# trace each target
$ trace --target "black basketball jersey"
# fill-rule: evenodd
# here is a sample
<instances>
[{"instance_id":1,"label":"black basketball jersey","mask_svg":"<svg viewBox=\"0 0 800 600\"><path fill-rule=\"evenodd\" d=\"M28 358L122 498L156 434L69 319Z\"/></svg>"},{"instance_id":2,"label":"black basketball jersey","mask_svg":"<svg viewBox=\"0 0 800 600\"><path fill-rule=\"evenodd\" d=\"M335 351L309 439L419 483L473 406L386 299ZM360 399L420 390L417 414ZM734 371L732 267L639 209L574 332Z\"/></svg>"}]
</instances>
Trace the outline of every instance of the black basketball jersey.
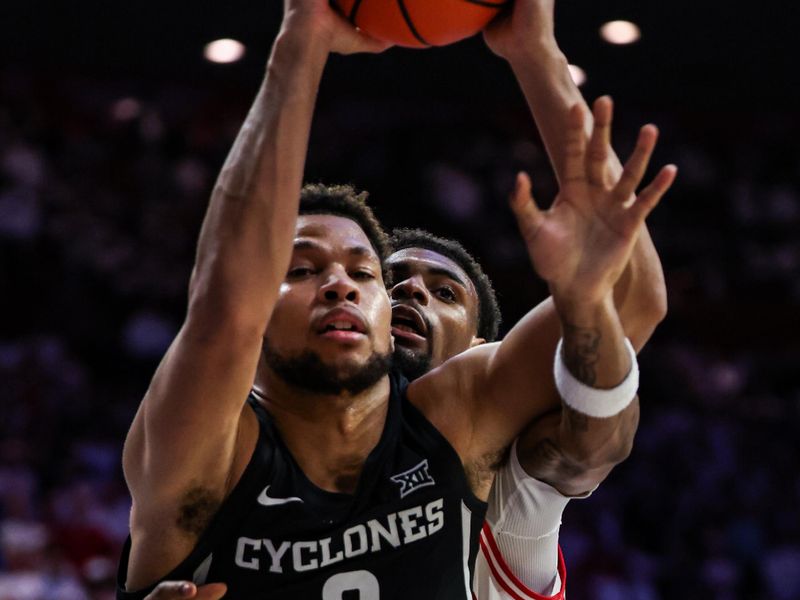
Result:
<instances>
[{"instance_id":1,"label":"black basketball jersey","mask_svg":"<svg viewBox=\"0 0 800 600\"><path fill-rule=\"evenodd\" d=\"M425 599L470 600L472 576L486 505L472 494L458 454L436 428L405 398L406 379L392 374L388 413L380 441L368 456L354 495L324 492L309 481L293 459L268 413L251 395L249 402L260 422L260 435L254 454L236 487L225 501L189 556L162 580L192 580L196 583L223 582L228 586L227 600L352 600ZM127 541L118 571L118 600L140 600L154 588L132 593L123 591L131 540Z\"/></svg>"}]
</instances>

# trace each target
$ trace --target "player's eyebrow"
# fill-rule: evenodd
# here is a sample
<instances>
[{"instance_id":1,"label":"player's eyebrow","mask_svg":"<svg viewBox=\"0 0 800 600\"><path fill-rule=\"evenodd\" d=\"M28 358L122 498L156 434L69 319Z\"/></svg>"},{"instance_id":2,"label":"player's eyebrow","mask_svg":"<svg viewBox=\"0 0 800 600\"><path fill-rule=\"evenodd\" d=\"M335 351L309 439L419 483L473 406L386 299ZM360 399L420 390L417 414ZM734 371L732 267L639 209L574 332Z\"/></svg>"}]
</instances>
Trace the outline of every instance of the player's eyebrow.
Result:
<instances>
[{"instance_id":1,"label":"player's eyebrow","mask_svg":"<svg viewBox=\"0 0 800 600\"><path fill-rule=\"evenodd\" d=\"M437 275L441 275L449 278L462 286L466 288L467 286L466 282L453 270L442 267L429 267L428 270L431 274Z\"/></svg>"},{"instance_id":2,"label":"player's eyebrow","mask_svg":"<svg viewBox=\"0 0 800 600\"><path fill-rule=\"evenodd\" d=\"M320 251L324 249L322 245L310 239L303 238L301 239L296 239L293 244L294 250L320 250Z\"/></svg>"},{"instance_id":3,"label":"player's eyebrow","mask_svg":"<svg viewBox=\"0 0 800 600\"><path fill-rule=\"evenodd\" d=\"M309 250L318 251L325 251L326 247L322 244L310 238L299 238L294 240L293 247L295 251ZM374 252L366 246L362 245L354 245L346 248L345 252L353 256L363 257L377 261L378 259Z\"/></svg>"},{"instance_id":4,"label":"player's eyebrow","mask_svg":"<svg viewBox=\"0 0 800 600\"><path fill-rule=\"evenodd\" d=\"M451 269L440 266L433 266L425 265L424 268L429 274L444 276L459 284L466 289L468 286L461 276ZM399 260L390 262L387 266L390 271L396 275L400 274L403 275L410 273L413 260Z\"/></svg>"},{"instance_id":5,"label":"player's eyebrow","mask_svg":"<svg viewBox=\"0 0 800 600\"><path fill-rule=\"evenodd\" d=\"M361 256L365 256L369 258L376 258L374 252L367 247L362 245L355 245L357 246L352 246L347 249L347 252L352 255Z\"/></svg>"}]
</instances>

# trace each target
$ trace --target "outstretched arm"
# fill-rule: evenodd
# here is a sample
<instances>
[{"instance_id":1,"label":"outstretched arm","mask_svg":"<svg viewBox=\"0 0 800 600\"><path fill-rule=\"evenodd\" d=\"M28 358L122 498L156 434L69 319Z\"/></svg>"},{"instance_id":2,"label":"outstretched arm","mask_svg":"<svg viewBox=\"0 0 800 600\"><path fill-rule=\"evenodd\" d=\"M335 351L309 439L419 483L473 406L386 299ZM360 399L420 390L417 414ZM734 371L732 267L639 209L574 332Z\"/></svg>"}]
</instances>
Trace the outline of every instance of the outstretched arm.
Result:
<instances>
[{"instance_id":1,"label":"outstretched arm","mask_svg":"<svg viewBox=\"0 0 800 600\"><path fill-rule=\"evenodd\" d=\"M329 53L381 48L356 32L330 9L327 0L286 0L282 27L273 47L262 85L216 182L201 231L189 293L189 304L185 322L158 368L128 434L123 455L124 472L133 498L131 522L132 543L127 587L134 590L152 582L184 558L238 477L236 470L255 442L253 418L243 407L255 375L264 332L288 266L311 121L319 81Z\"/></svg>"},{"instance_id":2,"label":"outstretched arm","mask_svg":"<svg viewBox=\"0 0 800 600\"><path fill-rule=\"evenodd\" d=\"M603 119L596 119L591 141L587 144L583 128L583 111L577 105L570 113L563 182L558 196L548 211L538 209L530 194L530 180L520 173L512 199L512 206L534 267L550 288L563 340L562 358L572 375L589 388L612 389L625 379L632 366L621 322L614 305L613 290L630 257L644 219L668 189L675 177L675 167L665 167L632 203L627 202L642 179L658 135L654 126L643 127L637 145L618 183L610 186L602 176L604 161L594 149L605 142ZM456 432L449 437L468 463L510 443L526 423L541 415L542 377L530 363L541 342L536 311L517 324L499 345L479 347L461 354L409 387L409 395L416 393L415 384L423 396L432 393L426 387L440 383L440 396L460 398L460 414L447 415L462 426L444 424ZM566 410L562 413L576 416L561 421L560 437L556 441L567 455L590 470L604 468L617 454L615 439L627 413L592 423L591 436L582 433L588 422L578 412ZM559 482L549 481L564 492L573 493ZM566 483L582 486L583 480ZM633 390L625 400L633 400Z\"/></svg>"},{"instance_id":3,"label":"outstretched arm","mask_svg":"<svg viewBox=\"0 0 800 600\"><path fill-rule=\"evenodd\" d=\"M534 421L519 437L517 448L519 462L528 474L551 484L564 494L571 495L581 494L596 487L607 475L613 467L628 456L638 424L638 398L634 400L626 409L612 418L591 418L560 402L555 408ZM601 162L607 154L612 108L610 99L602 98L595 103L593 135L588 145L589 165L595 164L589 177L602 186L605 180ZM513 204L521 231L529 230L534 227L535 215L528 208L527 190L517 190L517 198ZM586 360L590 360L592 335L586 334L586 349L575 349ZM640 138L647 145L655 143L655 130L644 129ZM591 373L579 369L573 371L579 379L591 385ZM553 380L552 361L548 361L543 379L550 384ZM619 184L634 176L630 172L619 179ZM620 279L630 272L630 260ZM619 316L623 331L627 335L620 310ZM535 329L530 328L525 335L536 335ZM565 360L569 360L565 336ZM613 288L615 293L620 284L618 279ZM637 241L633 253L642 247Z\"/></svg>"},{"instance_id":4,"label":"outstretched arm","mask_svg":"<svg viewBox=\"0 0 800 600\"><path fill-rule=\"evenodd\" d=\"M623 169L610 144L612 103L607 97L596 101L594 115L590 112L569 73L567 61L557 44L554 34L554 0L517 0L510 15L494 24L485 34L486 42L494 52L508 60L529 104L559 180L563 183L568 162L566 147L570 106L577 105L584 114L584 131L588 138L594 126L598 132L588 150L597 165L595 177L610 186L621 178ZM607 424L585 419L565 406L561 411L557 396L553 393L552 412L533 423L519 441L520 461L529 472L576 493L594 487L606 476L611 466L628 455L638 419L636 402L620 419L620 430L608 437ZM614 288L614 300L624 332L638 352L666 313L666 291L660 261L646 227L643 223L629 260ZM549 298L536 312L536 320L531 319L528 325L539 330L540 348L553 347L557 330L555 308ZM566 459L560 451L575 437L589 443L583 454L594 458L588 463ZM549 359L538 353L535 368L547 386L552 385L552 365ZM564 423L571 423L570 436L564 433Z\"/></svg>"},{"instance_id":5,"label":"outstretched arm","mask_svg":"<svg viewBox=\"0 0 800 600\"><path fill-rule=\"evenodd\" d=\"M563 579L559 578L558 532L567 497L592 489L621 458L620 447L625 453L638 419L638 406L635 399L625 408L605 418L595 418L571 408L565 400L563 407L540 419L531 430L520 436L513 454L496 477L489 501L487 536L494 537L494 543L481 545L487 561L504 564L514 574L519 597L538 597L542 594L554 594L552 598L564 598ZM611 275L622 262L621 248L631 245L629 235L635 237L636 221L642 219L655 205L674 179L674 167L665 168L629 208L625 208L625 191L634 191L655 142L655 128L643 127L636 150L618 184L610 188L604 184L597 152L592 147L604 142L598 128L604 117L597 118L588 151L578 127L582 121L580 108L572 110L562 191L550 211L543 214L531 199L528 178L520 177L511 203L534 265L550 286L563 333L563 361L572 375L590 387L596 386L600 367L619 377L624 354L619 354L619 324L614 322L614 312L602 309L574 328L572 306L595 296L587 287L565 304L563 286L554 282L562 277L552 271L582 262L555 240L571 228L561 226L570 221L580 222L583 215L593 213L617 235L587 235L601 244L586 244L579 253L593 263L606 263L606 275ZM515 354L523 354L535 329L528 324L509 333L492 358L501 370L505 360L523 369ZM599 201L591 204L611 218L603 219L585 203L568 201L569 190L576 191L593 187ZM499 586L486 569L476 571L475 588L478 592ZM593 289L604 290L595 306L610 305L608 284ZM585 157L583 174L576 167L576 158ZM564 220L573 206L580 214ZM557 490L530 476L552 483ZM600 356L604 345L607 351L605 360ZM512 394L517 390L508 385L507 393ZM612 387L608 378L601 387ZM587 274L580 266L575 272ZM561 245L563 252L554 252Z\"/></svg>"},{"instance_id":6,"label":"outstretched arm","mask_svg":"<svg viewBox=\"0 0 800 600\"><path fill-rule=\"evenodd\" d=\"M561 357L572 375L590 388L608 389L617 386L632 368L624 343L624 332L613 302L613 290L633 250L645 217L671 185L675 175L674 167L665 167L632 203L628 202L643 176L656 141L657 131L652 125L642 128L636 148L617 183L611 186L605 176L605 156L601 149L607 145L607 131L611 122L611 102L601 99L595 107L595 122L591 139L587 144L582 128L584 120L581 106L572 107L565 154L562 190L550 210L541 212L531 198L528 177L520 176L512 201L512 206L535 268L548 283L561 324L563 344ZM559 473L532 473L567 494L582 493L594 486L586 483L603 477L629 447L638 416L638 407L635 401L613 417L594 418L565 404L561 412L556 437L540 439L535 447L540 452L558 452L562 458ZM520 361L514 357L536 341L534 331L514 328L501 345L494 359L503 371ZM523 448L519 448L520 459L527 458ZM532 461L541 466L544 461Z\"/></svg>"},{"instance_id":7,"label":"outstretched arm","mask_svg":"<svg viewBox=\"0 0 800 600\"><path fill-rule=\"evenodd\" d=\"M585 131L588 139L593 125L592 114L569 73L567 60L558 46L554 32L554 0L516 0L510 14L492 25L485 33L486 41L491 50L508 61L526 98L559 181L563 181L565 164L565 149L568 116L571 106L580 105L585 115ZM659 258L646 227L642 226L634 251L614 291L614 300L625 332L638 352L666 314L667 300L663 274ZM622 173L622 165L610 145L604 148L606 164L604 176L608 184L617 181ZM548 317L555 321L554 309L550 306ZM549 365L543 365L543 369L549 369Z\"/></svg>"}]
</instances>

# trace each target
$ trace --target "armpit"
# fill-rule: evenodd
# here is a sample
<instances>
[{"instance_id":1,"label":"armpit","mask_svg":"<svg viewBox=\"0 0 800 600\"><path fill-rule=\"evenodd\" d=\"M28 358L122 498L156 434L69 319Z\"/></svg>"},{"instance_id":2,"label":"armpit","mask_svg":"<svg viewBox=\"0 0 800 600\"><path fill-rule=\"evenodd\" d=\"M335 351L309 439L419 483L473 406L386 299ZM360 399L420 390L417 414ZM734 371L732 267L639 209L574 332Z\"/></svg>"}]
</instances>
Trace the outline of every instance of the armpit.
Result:
<instances>
[{"instance_id":1,"label":"armpit","mask_svg":"<svg viewBox=\"0 0 800 600\"><path fill-rule=\"evenodd\" d=\"M469 463L464 465L465 473L470 487L477 496L483 498L487 494L497 471L507 461L508 457L509 448L507 447L501 450L487 453Z\"/></svg>"},{"instance_id":2,"label":"armpit","mask_svg":"<svg viewBox=\"0 0 800 600\"><path fill-rule=\"evenodd\" d=\"M205 530L221 505L221 498L206 488L200 487L195 487L186 492L179 508L176 524L180 530L197 537Z\"/></svg>"}]
</instances>

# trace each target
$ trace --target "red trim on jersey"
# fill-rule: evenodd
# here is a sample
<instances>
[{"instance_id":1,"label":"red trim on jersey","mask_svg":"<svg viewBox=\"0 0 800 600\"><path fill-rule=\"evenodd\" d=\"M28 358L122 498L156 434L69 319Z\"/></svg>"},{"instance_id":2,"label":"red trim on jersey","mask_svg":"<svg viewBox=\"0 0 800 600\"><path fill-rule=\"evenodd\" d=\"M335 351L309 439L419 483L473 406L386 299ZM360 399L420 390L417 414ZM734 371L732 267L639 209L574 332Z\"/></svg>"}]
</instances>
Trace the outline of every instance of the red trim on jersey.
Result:
<instances>
[{"instance_id":1,"label":"red trim on jersey","mask_svg":"<svg viewBox=\"0 0 800 600\"><path fill-rule=\"evenodd\" d=\"M480 545L495 581L515 600L564 600L566 580L566 570L565 563L560 546L558 548L558 571L561 581L560 591L551 596L545 596L530 589L516 577L505 561L495 539L488 523L484 523L480 538ZM520 591L514 589L506 583L505 578L513 583ZM504 579L495 567L495 561L505 576Z\"/></svg>"}]
</instances>

